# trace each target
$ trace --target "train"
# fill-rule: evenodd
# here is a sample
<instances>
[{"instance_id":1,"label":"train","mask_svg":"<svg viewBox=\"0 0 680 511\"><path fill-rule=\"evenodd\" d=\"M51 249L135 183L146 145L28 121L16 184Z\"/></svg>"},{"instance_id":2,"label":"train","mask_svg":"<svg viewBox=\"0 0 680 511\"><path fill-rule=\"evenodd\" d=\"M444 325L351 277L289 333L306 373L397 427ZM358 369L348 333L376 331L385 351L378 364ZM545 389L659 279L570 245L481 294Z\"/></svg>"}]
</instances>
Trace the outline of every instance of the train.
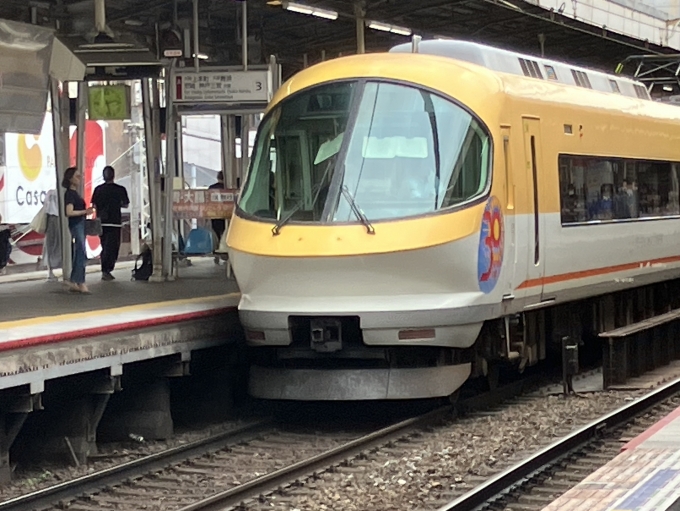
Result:
<instances>
[{"instance_id":1,"label":"train","mask_svg":"<svg viewBox=\"0 0 680 511\"><path fill-rule=\"evenodd\" d=\"M493 387L503 366L520 372L558 350L565 338L592 347L598 333L679 306L680 248L680 108L653 100L643 84L633 79L465 41L449 40L416 40L385 52L344 57L314 65L296 74L276 92L259 126L250 165L228 233L229 258L242 295L238 310L253 357L248 390L253 397L274 400L327 401L428 399L453 397L467 379L478 377Z\"/></svg>"}]
</instances>

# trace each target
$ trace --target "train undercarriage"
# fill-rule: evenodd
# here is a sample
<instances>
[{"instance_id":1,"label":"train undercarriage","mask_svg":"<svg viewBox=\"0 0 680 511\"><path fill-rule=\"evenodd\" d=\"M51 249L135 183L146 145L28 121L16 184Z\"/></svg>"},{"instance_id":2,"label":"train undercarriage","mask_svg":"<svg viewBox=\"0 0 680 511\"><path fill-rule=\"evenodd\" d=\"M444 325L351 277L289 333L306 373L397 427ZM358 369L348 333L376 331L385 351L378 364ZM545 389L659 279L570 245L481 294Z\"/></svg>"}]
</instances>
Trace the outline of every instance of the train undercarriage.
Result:
<instances>
[{"instance_id":1,"label":"train undercarriage","mask_svg":"<svg viewBox=\"0 0 680 511\"><path fill-rule=\"evenodd\" d=\"M484 378L489 387L497 386L500 368L510 368L519 372L546 359L559 360L564 341L579 346L580 358L586 360L597 360L601 352L599 333L643 320L680 307L680 280L674 280L503 317L485 322L475 344L467 349L430 346L369 346L363 343L359 317L290 316L289 323L292 342L287 346L255 347L250 377L250 392L255 397L274 399L325 400L417 399L453 395L468 378Z\"/></svg>"}]
</instances>

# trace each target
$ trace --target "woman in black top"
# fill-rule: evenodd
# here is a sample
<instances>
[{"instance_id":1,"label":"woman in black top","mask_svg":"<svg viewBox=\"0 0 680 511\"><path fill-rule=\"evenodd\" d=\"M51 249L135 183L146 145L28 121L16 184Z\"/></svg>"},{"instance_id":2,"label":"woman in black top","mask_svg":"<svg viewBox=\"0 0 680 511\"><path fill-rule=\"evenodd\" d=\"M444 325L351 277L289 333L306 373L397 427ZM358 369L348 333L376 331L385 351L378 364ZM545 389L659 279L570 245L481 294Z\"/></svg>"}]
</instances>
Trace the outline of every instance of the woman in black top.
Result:
<instances>
[{"instance_id":1,"label":"woman in black top","mask_svg":"<svg viewBox=\"0 0 680 511\"><path fill-rule=\"evenodd\" d=\"M65 172L62 185L66 190L64 197L65 211L69 221L69 229L73 240L72 251L72 270L69 284L72 291L89 294L89 291L85 284L85 267L87 262L85 228L85 220L87 216L93 213L93 208L86 208L85 202L78 192L79 185L81 180L81 173L74 167L70 167Z\"/></svg>"}]
</instances>

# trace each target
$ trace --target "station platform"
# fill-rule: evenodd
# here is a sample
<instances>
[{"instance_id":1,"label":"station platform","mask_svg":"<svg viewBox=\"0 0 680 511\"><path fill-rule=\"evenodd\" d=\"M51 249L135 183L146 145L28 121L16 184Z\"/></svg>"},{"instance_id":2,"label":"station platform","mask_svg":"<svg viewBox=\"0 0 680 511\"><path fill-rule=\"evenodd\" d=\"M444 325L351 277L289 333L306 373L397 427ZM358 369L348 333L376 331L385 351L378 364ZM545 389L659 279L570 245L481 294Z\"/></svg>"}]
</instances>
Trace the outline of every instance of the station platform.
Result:
<instances>
[{"instance_id":1,"label":"station platform","mask_svg":"<svg viewBox=\"0 0 680 511\"><path fill-rule=\"evenodd\" d=\"M543 511L677 511L680 507L680 407L644 432L624 445L620 454L606 465L589 476L580 483L543 509Z\"/></svg>"},{"instance_id":2,"label":"station platform","mask_svg":"<svg viewBox=\"0 0 680 511\"><path fill-rule=\"evenodd\" d=\"M211 259L193 259L193 265L182 269L181 279L169 282L132 281L129 267L114 271L115 281L102 281L100 272L88 273L87 282L92 294L71 293L63 284L42 279L0 283L0 461L0 485L12 477L11 447L17 442L20 452L28 452L36 446L33 438L41 438L40 456L73 459L83 464L96 449L97 436L102 430L119 436L133 433L149 439L163 439L172 436L171 381L198 373L214 379L211 383L217 402L205 401L216 409L227 409L235 363L232 354L242 336L237 310L240 296L235 281L227 278L223 265L215 265Z\"/></svg>"},{"instance_id":3,"label":"station platform","mask_svg":"<svg viewBox=\"0 0 680 511\"><path fill-rule=\"evenodd\" d=\"M87 280L92 294L86 295L69 292L62 283L36 280L0 284L0 390L28 384L38 393L46 380L106 367L115 375L124 363L176 353L185 353L213 345L230 341L230 333L238 329L237 309L239 294L235 281L226 278L223 266L216 266L212 260L200 260L192 266L183 269L182 278L172 282L154 283L131 280L130 269L114 271L115 281L101 282L99 273L89 274Z\"/></svg>"}]
</instances>

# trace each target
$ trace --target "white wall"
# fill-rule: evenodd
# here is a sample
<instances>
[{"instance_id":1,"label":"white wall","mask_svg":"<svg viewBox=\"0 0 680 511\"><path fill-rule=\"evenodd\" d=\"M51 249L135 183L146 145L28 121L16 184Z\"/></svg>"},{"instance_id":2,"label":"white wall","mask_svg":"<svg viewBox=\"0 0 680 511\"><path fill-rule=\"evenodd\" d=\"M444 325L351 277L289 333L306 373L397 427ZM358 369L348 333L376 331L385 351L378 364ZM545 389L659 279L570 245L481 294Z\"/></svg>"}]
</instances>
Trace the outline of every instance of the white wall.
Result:
<instances>
[{"instance_id":1,"label":"white wall","mask_svg":"<svg viewBox=\"0 0 680 511\"><path fill-rule=\"evenodd\" d=\"M643 2L635 0L524 0L548 10L552 9L556 11L563 7L563 15L600 27L606 26L607 30L615 32L644 41L648 40L652 43L680 50L680 27L675 23L669 21L680 16L680 6L678 0L647 0Z\"/></svg>"}]
</instances>

